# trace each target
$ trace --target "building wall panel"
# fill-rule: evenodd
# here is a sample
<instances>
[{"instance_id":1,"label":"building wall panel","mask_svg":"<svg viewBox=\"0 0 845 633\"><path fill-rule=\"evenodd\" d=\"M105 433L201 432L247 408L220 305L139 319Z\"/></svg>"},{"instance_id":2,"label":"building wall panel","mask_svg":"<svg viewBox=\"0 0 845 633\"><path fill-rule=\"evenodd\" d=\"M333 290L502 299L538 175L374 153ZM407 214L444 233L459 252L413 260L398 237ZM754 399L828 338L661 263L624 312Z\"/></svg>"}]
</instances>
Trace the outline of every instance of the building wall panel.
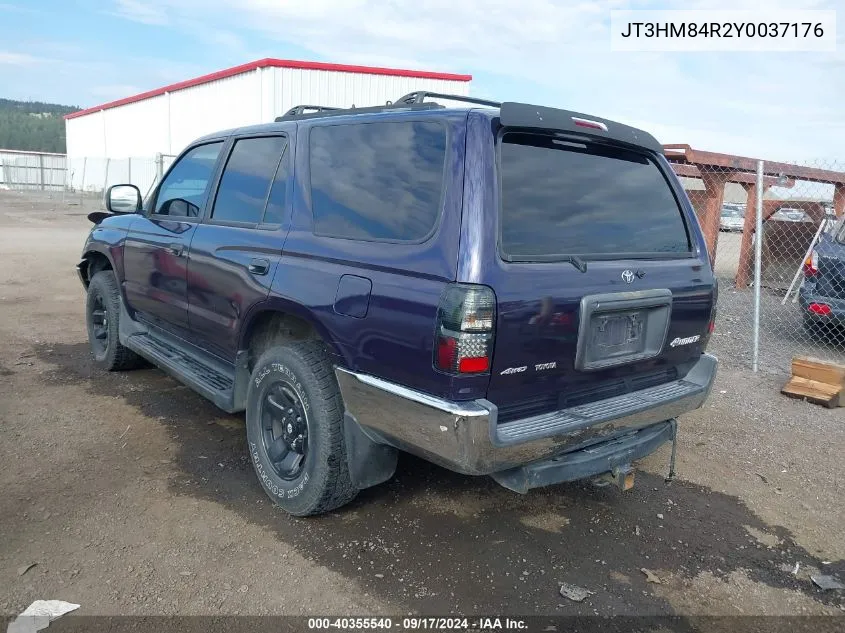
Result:
<instances>
[{"instance_id":1,"label":"building wall panel","mask_svg":"<svg viewBox=\"0 0 845 633\"><path fill-rule=\"evenodd\" d=\"M217 73L201 83L194 80L173 86L174 90L159 89L136 101L127 98L66 120L69 181L76 188L115 183L113 176L130 177L144 190L150 186L148 168L131 170L126 160L130 157L140 167L145 156L152 161L157 153L177 154L194 139L221 130L248 125L269 122L295 105L304 104L339 107L380 105L413 91L420 90L468 95L470 82L452 80L306 68L281 67L275 59L269 65L250 68L238 74Z\"/></svg>"},{"instance_id":2,"label":"building wall panel","mask_svg":"<svg viewBox=\"0 0 845 633\"><path fill-rule=\"evenodd\" d=\"M193 87L170 94L170 144L162 151L166 153L179 153L188 143L201 136L218 131L259 122L259 93L255 70L250 72Z\"/></svg>"}]
</instances>

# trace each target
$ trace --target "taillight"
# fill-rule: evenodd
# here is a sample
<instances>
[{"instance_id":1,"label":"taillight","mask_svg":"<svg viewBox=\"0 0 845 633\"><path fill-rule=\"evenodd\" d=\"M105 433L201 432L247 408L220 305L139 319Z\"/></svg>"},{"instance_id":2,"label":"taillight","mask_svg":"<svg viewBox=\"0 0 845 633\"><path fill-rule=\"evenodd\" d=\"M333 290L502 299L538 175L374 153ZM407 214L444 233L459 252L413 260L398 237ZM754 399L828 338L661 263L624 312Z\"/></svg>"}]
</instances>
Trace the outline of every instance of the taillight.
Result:
<instances>
[{"instance_id":1,"label":"taillight","mask_svg":"<svg viewBox=\"0 0 845 633\"><path fill-rule=\"evenodd\" d=\"M813 250L809 256L806 259L803 266L803 270L805 277L812 277L818 274L818 254L814 251Z\"/></svg>"},{"instance_id":2,"label":"taillight","mask_svg":"<svg viewBox=\"0 0 845 633\"><path fill-rule=\"evenodd\" d=\"M448 287L442 298L438 309L434 358L435 367L445 372L456 374L470 374L485 373L490 371L495 323L495 297L492 290L485 286L462 284L455 284Z\"/></svg>"},{"instance_id":3,"label":"taillight","mask_svg":"<svg viewBox=\"0 0 845 633\"><path fill-rule=\"evenodd\" d=\"M808 306L808 311L814 314L822 316L827 316L831 314L832 310L830 306L826 304L814 303L810 303Z\"/></svg>"},{"instance_id":4,"label":"taillight","mask_svg":"<svg viewBox=\"0 0 845 633\"><path fill-rule=\"evenodd\" d=\"M717 308L719 289L718 280L714 279L714 288L712 298L712 302L707 329L703 339L705 349L710 338L714 332L717 313Z\"/></svg>"}]
</instances>

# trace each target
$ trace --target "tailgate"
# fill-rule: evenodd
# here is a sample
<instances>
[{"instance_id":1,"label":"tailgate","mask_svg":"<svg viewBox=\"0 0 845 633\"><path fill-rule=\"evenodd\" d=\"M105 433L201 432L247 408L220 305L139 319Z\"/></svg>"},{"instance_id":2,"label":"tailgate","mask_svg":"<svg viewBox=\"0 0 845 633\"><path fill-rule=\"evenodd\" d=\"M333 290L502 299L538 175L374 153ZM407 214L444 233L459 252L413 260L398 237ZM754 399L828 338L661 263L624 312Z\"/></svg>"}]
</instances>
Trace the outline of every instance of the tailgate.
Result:
<instances>
[{"instance_id":1,"label":"tailgate","mask_svg":"<svg viewBox=\"0 0 845 633\"><path fill-rule=\"evenodd\" d=\"M501 422L556 409L567 408L676 380L705 351L715 298L715 283L707 256L700 256L695 239L696 221L685 213L679 188L664 163L654 155L613 146L563 141L551 134L521 132L502 135L499 144L500 194L499 261L488 282L496 293L498 314L488 399L499 406Z\"/></svg>"},{"instance_id":2,"label":"tailgate","mask_svg":"<svg viewBox=\"0 0 845 633\"><path fill-rule=\"evenodd\" d=\"M585 275L570 267L522 264L506 266L508 280L496 288L498 310L495 345L488 399L499 406L501 422L583 404L675 380L705 351L714 297L714 286L707 267L690 259L670 262L591 262ZM643 275L628 285L621 276L627 269Z\"/></svg>"}]
</instances>

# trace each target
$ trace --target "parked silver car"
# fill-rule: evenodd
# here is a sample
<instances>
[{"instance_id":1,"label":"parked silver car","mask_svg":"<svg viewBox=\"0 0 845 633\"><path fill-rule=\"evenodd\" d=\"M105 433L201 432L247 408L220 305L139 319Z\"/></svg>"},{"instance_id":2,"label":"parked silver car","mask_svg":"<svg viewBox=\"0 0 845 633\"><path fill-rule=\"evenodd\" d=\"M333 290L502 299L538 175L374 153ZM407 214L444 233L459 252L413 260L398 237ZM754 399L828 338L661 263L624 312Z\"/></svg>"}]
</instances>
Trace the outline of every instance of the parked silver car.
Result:
<instances>
[{"instance_id":1,"label":"parked silver car","mask_svg":"<svg viewBox=\"0 0 845 633\"><path fill-rule=\"evenodd\" d=\"M731 232L742 232L744 224L744 206L727 204L722 207L720 222L720 230Z\"/></svg>"}]
</instances>

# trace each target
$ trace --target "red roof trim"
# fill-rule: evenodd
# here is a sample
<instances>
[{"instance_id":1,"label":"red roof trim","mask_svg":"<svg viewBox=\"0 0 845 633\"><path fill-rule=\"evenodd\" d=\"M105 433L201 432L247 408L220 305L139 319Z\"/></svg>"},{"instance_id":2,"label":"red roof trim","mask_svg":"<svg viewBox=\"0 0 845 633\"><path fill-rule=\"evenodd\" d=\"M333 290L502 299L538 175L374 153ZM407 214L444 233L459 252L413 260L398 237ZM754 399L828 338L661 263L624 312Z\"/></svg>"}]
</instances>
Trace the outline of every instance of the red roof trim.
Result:
<instances>
[{"instance_id":1,"label":"red roof trim","mask_svg":"<svg viewBox=\"0 0 845 633\"><path fill-rule=\"evenodd\" d=\"M342 72L457 81L468 82L473 78L469 75L364 66L265 58L170 85L65 115L64 119L68 120L103 110L113 108L210 82L248 72L259 68L272 67Z\"/></svg>"}]
</instances>

